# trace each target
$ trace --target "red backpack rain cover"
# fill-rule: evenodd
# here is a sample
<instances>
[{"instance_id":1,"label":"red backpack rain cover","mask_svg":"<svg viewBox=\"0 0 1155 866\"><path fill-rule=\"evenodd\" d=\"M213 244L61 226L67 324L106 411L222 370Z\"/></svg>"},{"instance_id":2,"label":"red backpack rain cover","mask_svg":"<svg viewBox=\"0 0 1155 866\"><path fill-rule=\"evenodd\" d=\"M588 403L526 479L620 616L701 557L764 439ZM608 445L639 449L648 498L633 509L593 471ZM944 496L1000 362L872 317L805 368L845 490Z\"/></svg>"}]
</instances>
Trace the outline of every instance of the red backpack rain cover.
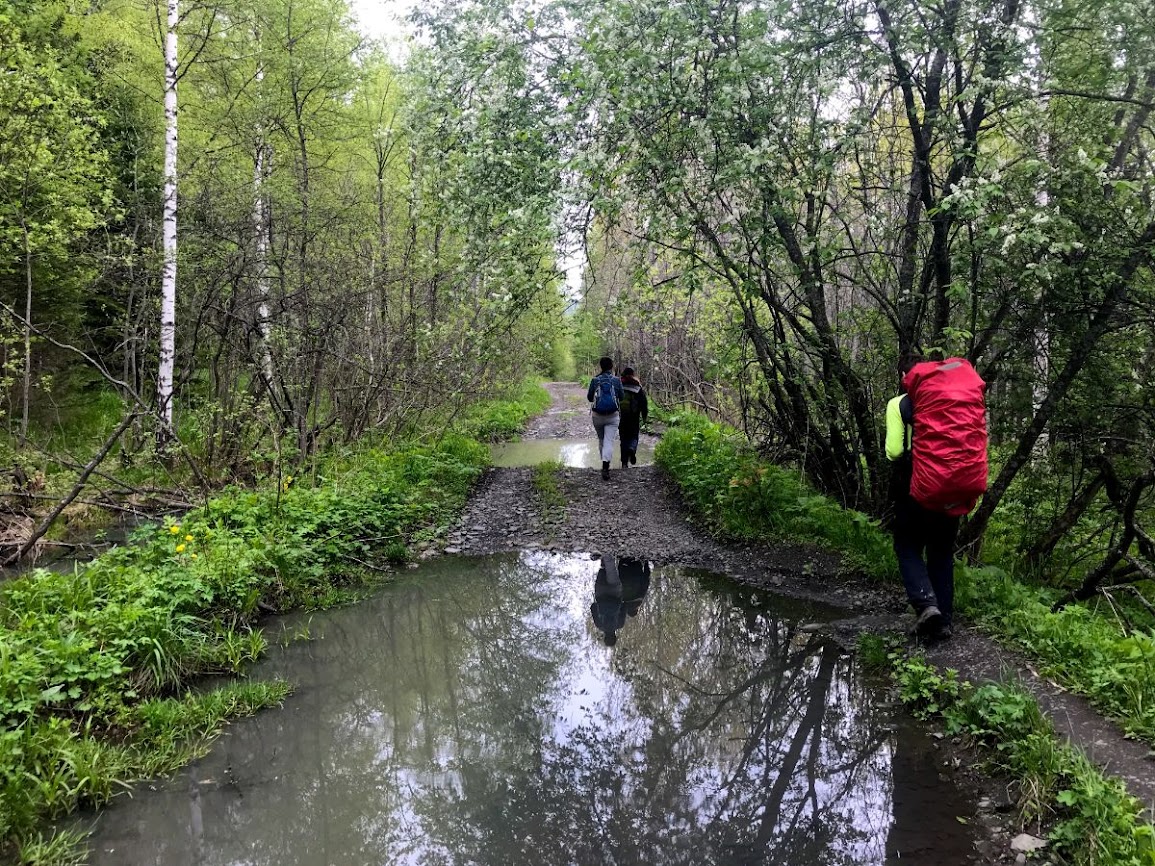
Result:
<instances>
[{"instance_id":1,"label":"red backpack rain cover","mask_svg":"<svg viewBox=\"0 0 1155 866\"><path fill-rule=\"evenodd\" d=\"M911 401L914 425L911 496L926 508L956 516L968 513L987 488L988 475L986 414L984 396L986 384L966 359L952 358L945 361L919 363L908 372L903 382Z\"/></svg>"}]
</instances>

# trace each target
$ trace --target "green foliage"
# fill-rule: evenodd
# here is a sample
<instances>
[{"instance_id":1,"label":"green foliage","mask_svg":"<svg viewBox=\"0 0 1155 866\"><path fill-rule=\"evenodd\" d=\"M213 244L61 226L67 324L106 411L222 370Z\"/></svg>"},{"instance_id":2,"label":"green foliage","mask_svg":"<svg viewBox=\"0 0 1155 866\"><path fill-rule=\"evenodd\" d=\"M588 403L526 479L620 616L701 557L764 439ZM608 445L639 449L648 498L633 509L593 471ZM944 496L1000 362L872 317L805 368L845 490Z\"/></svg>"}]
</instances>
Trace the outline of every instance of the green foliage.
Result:
<instances>
[{"instance_id":1,"label":"green foliage","mask_svg":"<svg viewBox=\"0 0 1155 866\"><path fill-rule=\"evenodd\" d=\"M762 538L813 542L827 545L844 554L852 566L878 579L894 575L896 566L889 539L876 522L860 512L845 509L826 497L813 491L798 475L758 457L737 431L710 421L694 412L670 417L670 426L656 448L656 461L673 476L686 502L713 530L734 538Z\"/></svg>"},{"instance_id":2,"label":"green foliage","mask_svg":"<svg viewBox=\"0 0 1155 866\"><path fill-rule=\"evenodd\" d=\"M0 588L0 725L0 838L9 848L28 838L40 817L59 815L81 803L100 803L132 779L180 766L225 718L281 698L284 686L256 685L178 699L165 696L196 674L237 672L266 649L265 637L251 626L263 609L318 606L340 597L340 589L362 581L364 563L383 547L388 553L423 527L444 525L462 504L489 456L485 446L452 434L437 444L332 457L312 485L288 476L273 491L230 490L181 520L140 530L133 545L116 549L67 575L38 570ZM129 733L123 741L107 736L113 731Z\"/></svg>"},{"instance_id":3,"label":"green foliage","mask_svg":"<svg viewBox=\"0 0 1155 866\"><path fill-rule=\"evenodd\" d=\"M545 410L550 405L551 399L548 392L538 381L528 379L523 381L509 398L484 401L474 404L468 408L456 425L456 429L464 435L484 442L493 442L511 439L521 432L529 419Z\"/></svg>"},{"instance_id":4,"label":"green foliage","mask_svg":"<svg viewBox=\"0 0 1155 866\"><path fill-rule=\"evenodd\" d=\"M963 735L982 748L992 764L1020 780L1020 810L1025 821L1041 821L1052 825L1049 838L1056 851L1073 864L1147 866L1155 865L1155 828L1147 822L1141 802L1127 794L1122 782L1105 776L1075 749L1059 743L1054 730L1031 695L1018 686L990 683L977 687L959 680L954 670L941 674L922 657L892 652L893 671L901 699L922 718L941 717L949 734Z\"/></svg>"},{"instance_id":5,"label":"green foliage","mask_svg":"<svg viewBox=\"0 0 1155 866\"><path fill-rule=\"evenodd\" d=\"M1045 672L1070 688L1088 697L1099 710L1119 721L1125 731L1155 744L1155 632L1140 629L1126 635L1116 624L1079 605L1069 605L1054 613L1051 608L1058 596L1053 590L1026 586L995 567L962 567L957 570L956 603L978 621L1024 649L1042 664Z\"/></svg>"}]
</instances>

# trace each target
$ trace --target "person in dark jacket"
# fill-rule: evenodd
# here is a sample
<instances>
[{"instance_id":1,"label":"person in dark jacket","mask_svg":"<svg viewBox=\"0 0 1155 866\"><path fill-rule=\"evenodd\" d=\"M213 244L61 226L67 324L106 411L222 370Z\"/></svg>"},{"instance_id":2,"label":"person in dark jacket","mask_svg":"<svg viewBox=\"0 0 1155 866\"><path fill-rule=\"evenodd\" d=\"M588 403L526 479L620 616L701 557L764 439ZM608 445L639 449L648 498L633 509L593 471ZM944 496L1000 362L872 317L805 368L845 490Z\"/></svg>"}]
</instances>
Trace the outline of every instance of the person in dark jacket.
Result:
<instances>
[{"instance_id":1,"label":"person in dark jacket","mask_svg":"<svg viewBox=\"0 0 1155 866\"><path fill-rule=\"evenodd\" d=\"M622 372L623 397L620 402L619 434L621 442L621 455L622 467L627 468L638 461L636 454L639 445L641 425L648 419L648 401L646 393L632 367L625 367Z\"/></svg>"},{"instance_id":2,"label":"person in dark jacket","mask_svg":"<svg viewBox=\"0 0 1155 866\"><path fill-rule=\"evenodd\" d=\"M936 641L951 638L953 629L954 547L960 518L928 510L915 501L910 492L912 472L913 408L905 389L900 387L900 393L888 402L885 419L885 453L891 464L890 498L893 510L892 531L899 568L908 599L916 614L915 633L920 637ZM921 358L909 357L900 364L900 374L905 375Z\"/></svg>"}]
</instances>

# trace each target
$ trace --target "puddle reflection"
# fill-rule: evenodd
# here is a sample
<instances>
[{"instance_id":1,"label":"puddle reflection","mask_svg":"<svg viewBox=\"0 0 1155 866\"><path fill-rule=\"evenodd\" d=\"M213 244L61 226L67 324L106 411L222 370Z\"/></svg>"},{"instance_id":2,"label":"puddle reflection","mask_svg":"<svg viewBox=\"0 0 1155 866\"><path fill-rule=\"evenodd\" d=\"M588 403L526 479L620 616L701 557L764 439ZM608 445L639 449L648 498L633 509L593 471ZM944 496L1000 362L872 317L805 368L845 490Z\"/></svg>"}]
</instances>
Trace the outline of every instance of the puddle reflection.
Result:
<instances>
[{"instance_id":1,"label":"puddle reflection","mask_svg":"<svg viewBox=\"0 0 1155 866\"><path fill-rule=\"evenodd\" d=\"M565 467L578 468L600 468L601 460L596 441L591 430L590 439L572 440L529 440L491 445L491 452L494 465L503 468L531 466L551 461L560 461ZM644 437L637 452L638 465L647 465L653 462L653 443ZM620 459L620 447L615 445L615 467Z\"/></svg>"},{"instance_id":2,"label":"puddle reflection","mask_svg":"<svg viewBox=\"0 0 1155 866\"><path fill-rule=\"evenodd\" d=\"M650 585L651 568L650 563L627 557L601 556L596 558L600 561L594 584L594 601L589 609L595 626L602 632L605 645L611 647L617 644L617 634L625 625L628 617L636 617Z\"/></svg>"},{"instance_id":3,"label":"puddle reflection","mask_svg":"<svg viewBox=\"0 0 1155 866\"><path fill-rule=\"evenodd\" d=\"M917 779L920 813L896 809L895 752L906 747L889 714L836 645L796 625L836 615L815 607L784 614L770 595L744 603L736 593L709 588L692 574L632 560L532 553L514 557L439 560L361 605L312 616L313 642L294 644L259 666L258 676L285 676L299 685L285 707L233 725L208 757L156 792L141 791L101 815L93 847L95 864L321 865L326 864L505 864L517 866L548 864L883 864L896 820L907 820L905 840L940 817L945 828L968 809L932 767ZM963 862L969 845L961 830L934 838L934 862Z\"/></svg>"}]
</instances>

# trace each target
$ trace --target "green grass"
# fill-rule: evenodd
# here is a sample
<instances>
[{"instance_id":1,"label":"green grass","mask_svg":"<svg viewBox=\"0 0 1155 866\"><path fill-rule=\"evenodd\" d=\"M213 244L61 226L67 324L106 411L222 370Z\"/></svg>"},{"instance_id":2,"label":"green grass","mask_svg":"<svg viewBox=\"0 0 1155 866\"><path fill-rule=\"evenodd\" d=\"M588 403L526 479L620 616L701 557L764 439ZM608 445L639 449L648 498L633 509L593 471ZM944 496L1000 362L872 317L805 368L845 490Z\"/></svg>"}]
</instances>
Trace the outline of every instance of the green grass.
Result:
<instances>
[{"instance_id":1,"label":"green grass","mask_svg":"<svg viewBox=\"0 0 1155 866\"><path fill-rule=\"evenodd\" d=\"M531 486L537 497L546 520L560 520L564 515L567 503L565 495L559 484L559 477L564 468L563 464L557 460L551 460L533 466L531 470Z\"/></svg>"},{"instance_id":2,"label":"green grass","mask_svg":"<svg viewBox=\"0 0 1155 866\"><path fill-rule=\"evenodd\" d=\"M895 650L888 653L901 700L921 718L940 717L949 735L962 735L979 748L993 767L1014 777L1018 783L1020 817L1025 825L1041 823L1049 826L1051 849L1076 866L1155 866L1155 828L1147 821L1141 802L1128 794L1120 781L1107 777L1076 750L1061 743L1033 697L1019 686L993 683L977 687L960 680L953 669L941 674L923 658ZM860 644L871 666L878 662L878 637Z\"/></svg>"},{"instance_id":3,"label":"green grass","mask_svg":"<svg viewBox=\"0 0 1155 866\"><path fill-rule=\"evenodd\" d=\"M1050 608L1059 595L1055 590L1024 585L997 568L956 566L956 602L976 622L1025 651L1041 663L1042 672L1089 698L1095 707L1118 722L1126 732L1155 745L1155 635L1149 630L1136 630L1126 635L1117 624L1076 603L1053 613Z\"/></svg>"},{"instance_id":4,"label":"green grass","mask_svg":"<svg viewBox=\"0 0 1155 866\"><path fill-rule=\"evenodd\" d=\"M887 578L895 573L897 566L890 540L873 519L860 512L847 510L808 487L797 474L759 459L739 432L692 413L684 413L670 418L670 426L657 445L655 460L674 478L685 501L713 531L728 538L815 542L843 553L851 567L877 578Z\"/></svg>"}]
</instances>

